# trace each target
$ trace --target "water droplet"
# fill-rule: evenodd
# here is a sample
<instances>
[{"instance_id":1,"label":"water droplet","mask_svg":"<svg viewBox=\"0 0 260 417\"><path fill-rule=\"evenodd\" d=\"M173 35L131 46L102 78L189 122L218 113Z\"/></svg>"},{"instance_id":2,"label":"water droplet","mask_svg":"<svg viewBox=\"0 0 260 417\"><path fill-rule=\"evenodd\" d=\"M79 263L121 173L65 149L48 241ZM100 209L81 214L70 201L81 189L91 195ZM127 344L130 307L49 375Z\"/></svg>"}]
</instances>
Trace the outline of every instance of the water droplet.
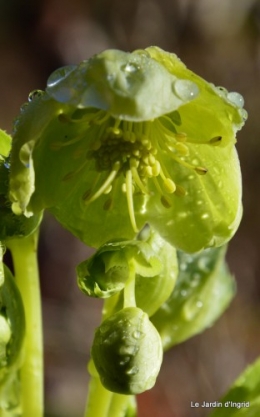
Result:
<instances>
[{"instance_id":1,"label":"water droplet","mask_svg":"<svg viewBox=\"0 0 260 417\"><path fill-rule=\"evenodd\" d=\"M187 295L187 290L181 290L181 292L180 292L182 297L186 297Z\"/></svg>"},{"instance_id":2,"label":"water droplet","mask_svg":"<svg viewBox=\"0 0 260 417\"><path fill-rule=\"evenodd\" d=\"M129 356L127 355L133 356L138 352L139 348L137 346L133 345L124 345L126 346L121 346L119 350L119 354L121 355L125 355Z\"/></svg>"},{"instance_id":3,"label":"water droplet","mask_svg":"<svg viewBox=\"0 0 260 417\"><path fill-rule=\"evenodd\" d=\"M135 366L131 368L126 371L126 374L129 375L135 375L139 372L139 368L136 366Z\"/></svg>"},{"instance_id":4,"label":"water droplet","mask_svg":"<svg viewBox=\"0 0 260 417\"><path fill-rule=\"evenodd\" d=\"M23 104L20 108L20 112L23 113L24 113L27 108L29 104L29 102L28 104L27 102Z\"/></svg>"},{"instance_id":5,"label":"water droplet","mask_svg":"<svg viewBox=\"0 0 260 417\"><path fill-rule=\"evenodd\" d=\"M246 110L241 108L240 110L239 108L239 112L242 117L244 121L246 121L248 117L248 114Z\"/></svg>"},{"instance_id":6,"label":"water droplet","mask_svg":"<svg viewBox=\"0 0 260 417\"><path fill-rule=\"evenodd\" d=\"M209 272L210 270L209 266L208 265L208 259L203 257L201 257L198 262L198 266L201 271L204 272Z\"/></svg>"},{"instance_id":7,"label":"water droplet","mask_svg":"<svg viewBox=\"0 0 260 417\"><path fill-rule=\"evenodd\" d=\"M181 271L185 271L187 268L187 263L186 262L182 262L179 266L179 268Z\"/></svg>"},{"instance_id":8,"label":"water droplet","mask_svg":"<svg viewBox=\"0 0 260 417\"><path fill-rule=\"evenodd\" d=\"M109 330L110 326L110 324L102 324L99 328L100 333L104 334L105 333Z\"/></svg>"},{"instance_id":9,"label":"water droplet","mask_svg":"<svg viewBox=\"0 0 260 417\"><path fill-rule=\"evenodd\" d=\"M209 214L207 213L205 213L201 215L201 219L208 219L209 218Z\"/></svg>"},{"instance_id":10,"label":"water droplet","mask_svg":"<svg viewBox=\"0 0 260 417\"><path fill-rule=\"evenodd\" d=\"M58 69L51 74L47 81L47 86L48 88L53 87L57 84L62 80L68 77L69 74L74 71L77 66L75 65L68 65L70 66L65 66Z\"/></svg>"},{"instance_id":11,"label":"water droplet","mask_svg":"<svg viewBox=\"0 0 260 417\"><path fill-rule=\"evenodd\" d=\"M240 108L242 108L244 105L244 99L242 95L236 92L231 92L227 94L227 99L233 104Z\"/></svg>"},{"instance_id":12,"label":"water droplet","mask_svg":"<svg viewBox=\"0 0 260 417\"><path fill-rule=\"evenodd\" d=\"M199 200L195 203L198 205L202 205L203 201L201 200Z\"/></svg>"},{"instance_id":13,"label":"water droplet","mask_svg":"<svg viewBox=\"0 0 260 417\"><path fill-rule=\"evenodd\" d=\"M189 321L195 318L200 312L203 305L202 301L201 300L192 298L185 304L183 309L184 317Z\"/></svg>"},{"instance_id":14,"label":"water droplet","mask_svg":"<svg viewBox=\"0 0 260 417\"><path fill-rule=\"evenodd\" d=\"M142 334L140 331L136 330L135 330L132 335L134 335L132 336L136 339L140 339L140 338Z\"/></svg>"},{"instance_id":15,"label":"water droplet","mask_svg":"<svg viewBox=\"0 0 260 417\"><path fill-rule=\"evenodd\" d=\"M137 63L133 62L129 62L124 66L122 67L123 71L126 71L124 72L132 74L140 70L140 66Z\"/></svg>"},{"instance_id":16,"label":"water droplet","mask_svg":"<svg viewBox=\"0 0 260 417\"><path fill-rule=\"evenodd\" d=\"M227 89L223 87L219 86L221 87L216 87L217 89L218 94L222 97L226 98L228 93Z\"/></svg>"},{"instance_id":17,"label":"water droplet","mask_svg":"<svg viewBox=\"0 0 260 417\"><path fill-rule=\"evenodd\" d=\"M30 102L37 98L42 96L44 93L44 91L40 90L34 90L30 92L28 97L28 101ZM22 111L22 108L21 109Z\"/></svg>"},{"instance_id":18,"label":"water droplet","mask_svg":"<svg viewBox=\"0 0 260 417\"><path fill-rule=\"evenodd\" d=\"M135 49L134 53L140 55L140 56L145 58L149 58L151 57L148 51L140 49L136 50Z\"/></svg>"},{"instance_id":19,"label":"water droplet","mask_svg":"<svg viewBox=\"0 0 260 417\"><path fill-rule=\"evenodd\" d=\"M122 366L123 366L129 362L131 358L129 357L131 356L126 356L118 363Z\"/></svg>"},{"instance_id":20,"label":"water droplet","mask_svg":"<svg viewBox=\"0 0 260 417\"><path fill-rule=\"evenodd\" d=\"M173 90L179 98L183 100L183 101L187 101L195 98L199 93L199 89L197 85L191 81L189 80L178 80L173 83Z\"/></svg>"},{"instance_id":21,"label":"water droplet","mask_svg":"<svg viewBox=\"0 0 260 417\"><path fill-rule=\"evenodd\" d=\"M8 169L10 168L10 163L8 162L4 162L4 167Z\"/></svg>"}]
</instances>

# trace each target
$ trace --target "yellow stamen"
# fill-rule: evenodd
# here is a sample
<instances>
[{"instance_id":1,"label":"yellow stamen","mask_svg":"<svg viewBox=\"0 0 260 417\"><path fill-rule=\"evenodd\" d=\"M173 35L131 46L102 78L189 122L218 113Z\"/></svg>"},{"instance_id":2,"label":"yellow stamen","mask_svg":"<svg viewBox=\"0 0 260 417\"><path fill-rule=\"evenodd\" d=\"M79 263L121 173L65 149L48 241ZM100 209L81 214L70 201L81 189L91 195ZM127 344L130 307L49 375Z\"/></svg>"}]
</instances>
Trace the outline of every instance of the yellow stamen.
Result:
<instances>
[{"instance_id":1,"label":"yellow stamen","mask_svg":"<svg viewBox=\"0 0 260 417\"><path fill-rule=\"evenodd\" d=\"M138 233L138 229L136 223L134 211L133 199L132 186L132 175L131 170L128 170L126 173L126 193L128 209L129 214L131 223L134 231L137 233Z\"/></svg>"},{"instance_id":2,"label":"yellow stamen","mask_svg":"<svg viewBox=\"0 0 260 417\"><path fill-rule=\"evenodd\" d=\"M112 170L109 175L105 181L95 194L90 197L90 198L86 200L86 204L88 204L94 201L105 192L107 188L111 185L121 167L120 162L116 162L114 165Z\"/></svg>"}]
</instances>

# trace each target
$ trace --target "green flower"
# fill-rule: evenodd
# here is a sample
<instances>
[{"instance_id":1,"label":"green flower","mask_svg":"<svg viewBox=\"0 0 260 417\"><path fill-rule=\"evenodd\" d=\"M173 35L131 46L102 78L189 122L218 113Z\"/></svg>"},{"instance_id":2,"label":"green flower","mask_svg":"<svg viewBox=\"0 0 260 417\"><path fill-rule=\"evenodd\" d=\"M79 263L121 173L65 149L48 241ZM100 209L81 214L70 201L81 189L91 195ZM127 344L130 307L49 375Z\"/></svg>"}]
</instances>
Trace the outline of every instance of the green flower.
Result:
<instances>
[{"instance_id":1,"label":"green flower","mask_svg":"<svg viewBox=\"0 0 260 417\"><path fill-rule=\"evenodd\" d=\"M22 113L15 123L12 158L10 193L14 211L29 216L47 207L64 226L87 244L97 247L112 239L133 239L136 234L148 221L163 238L184 251L193 252L209 246L221 245L230 239L237 229L241 216L241 183L239 163L234 145L236 131L241 128L246 117L242 97L237 93L229 93L208 83L187 69L176 55L167 53L155 47L129 53L109 49L76 66L65 67L53 73L48 81L46 93L33 93L29 104L22 108Z\"/></svg>"}]
</instances>

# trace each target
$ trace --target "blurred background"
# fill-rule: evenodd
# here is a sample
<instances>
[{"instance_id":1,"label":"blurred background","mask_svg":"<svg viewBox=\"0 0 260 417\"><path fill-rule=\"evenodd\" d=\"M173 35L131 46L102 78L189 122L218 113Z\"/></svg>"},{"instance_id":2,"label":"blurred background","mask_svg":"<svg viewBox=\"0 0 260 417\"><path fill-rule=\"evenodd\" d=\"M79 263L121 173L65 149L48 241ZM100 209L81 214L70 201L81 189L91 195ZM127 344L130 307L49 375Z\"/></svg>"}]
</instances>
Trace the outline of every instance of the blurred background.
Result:
<instances>
[{"instance_id":1,"label":"blurred background","mask_svg":"<svg viewBox=\"0 0 260 417\"><path fill-rule=\"evenodd\" d=\"M0 127L11 133L12 119L17 115L21 104L27 100L28 92L34 89L44 89L48 75L59 66L77 63L107 48L117 48L129 51L154 45L178 54L190 69L217 85L224 86L231 91L238 91L244 96L249 118L242 132L238 134L238 149L242 166L244 187L244 215L241 227L229 247L228 256L229 265L237 280L237 296L221 319L210 329L166 353L162 369L155 388L138 397L140 417L202 417L207 415L202 409L190 408L191 401L213 401L218 400L239 373L260 354L259 320L260 310L260 105L260 0L252 0L28 0L0 0ZM45 360L46 417L82 417L87 390L88 376L86 369L94 329L100 322L101 302L83 297L76 285L75 266L92 252L59 226L51 216L47 215L43 222L39 253L43 305Z\"/></svg>"}]
</instances>

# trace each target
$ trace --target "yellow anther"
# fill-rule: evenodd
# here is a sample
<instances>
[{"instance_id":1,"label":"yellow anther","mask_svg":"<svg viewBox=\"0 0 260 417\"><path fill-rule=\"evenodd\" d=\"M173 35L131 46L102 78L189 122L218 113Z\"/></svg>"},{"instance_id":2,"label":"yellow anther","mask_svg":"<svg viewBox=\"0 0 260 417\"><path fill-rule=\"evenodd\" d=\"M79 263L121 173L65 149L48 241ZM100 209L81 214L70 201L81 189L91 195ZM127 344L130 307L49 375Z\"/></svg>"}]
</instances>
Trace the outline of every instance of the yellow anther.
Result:
<instances>
[{"instance_id":1,"label":"yellow anther","mask_svg":"<svg viewBox=\"0 0 260 417\"><path fill-rule=\"evenodd\" d=\"M149 165L149 156L147 155L145 155L142 157L142 161L147 165Z\"/></svg>"},{"instance_id":2,"label":"yellow anther","mask_svg":"<svg viewBox=\"0 0 260 417\"><path fill-rule=\"evenodd\" d=\"M135 158L130 158L130 167L133 167L138 168L139 164L140 164L139 160L138 160Z\"/></svg>"},{"instance_id":3,"label":"yellow anther","mask_svg":"<svg viewBox=\"0 0 260 417\"><path fill-rule=\"evenodd\" d=\"M176 143L175 147L177 151L183 155L184 156L188 156L189 154L189 150L187 146L180 142L178 143Z\"/></svg>"},{"instance_id":4,"label":"yellow anther","mask_svg":"<svg viewBox=\"0 0 260 417\"><path fill-rule=\"evenodd\" d=\"M159 161L156 160L153 166L152 165L152 170L153 176L158 176L160 173L161 167Z\"/></svg>"},{"instance_id":5,"label":"yellow anther","mask_svg":"<svg viewBox=\"0 0 260 417\"><path fill-rule=\"evenodd\" d=\"M154 165L156 160L157 159L153 156L155 155L149 154L149 159L148 157L150 165Z\"/></svg>"},{"instance_id":6,"label":"yellow anther","mask_svg":"<svg viewBox=\"0 0 260 417\"><path fill-rule=\"evenodd\" d=\"M175 137L177 141L181 142L185 142L187 139L187 134L184 132L177 132L179 133L175 134Z\"/></svg>"},{"instance_id":7,"label":"yellow anther","mask_svg":"<svg viewBox=\"0 0 260 417\"><path fill-rule=\"evenodd\" d=\"M170 193L174 193L176 189L176 185L175 184L170 178L166 178L163 182L164 187L167 192Z\"/></svg>"},{"instance_id":8,"label":"yellow anther","mask_svg":"<svg viewBox=\"0 0 260 417\"><path fill-rule=\"evenodd\" d=\"M133 155L139 158L141 157L141 153L139 149L134 149L132 152Z\"/></svg>"},{"instance_id":9,"label":"yellow anther","mask_svg":"<svg viewBox=\"0 0 260 417\"><path fill-rule=\"evenodd\" d=\"M165 196L162 196L161 198L161 202L164 207L166 208L170 208L172 206L171 204Z\"/></svg>"},{"instance_id":10,"label":"yellow anther","mask_svg":"<svg viewBox=\"0 0 260 417\"><path fill-rule=\"evenodd\" d=\"M194 171L195 170L197 174L201 175L205 175L208 171L208 170L207 168L198 166L199 167L194 167Z\"/></svg>"},{"instance_id":11,"label":"yellow anther","mask_svg":"<svg viewBox=\"0 0 260 417\"><path fill-rule=\"evenodd\" d=\"M176 185L176 189L175 193L176 195L181 197L186 195L187 193L187 192L182 186Z\"/></svg>"},{"instance_id":12,"label":"yellow anther","mask_svg":"<svg viewBox=\"0 0 260 417\"><path fill-rule=\"evenodd\" d=\"M215 136L217 137L212 137L214 138L210 139L209 144L214 146L218 146L221 142L222 140L222 136Z\"/></svg>"},{"instance_id":13,"label":"yellow anther","mask_svg":"<svg viewBox=\"0 0 260 417\"><path fill-rule=\"evenodd\" d=\"M153 177L152 167L150 166L146 166L145 171L146 175L150 178Z\"/></svg>"}]
</instances>

